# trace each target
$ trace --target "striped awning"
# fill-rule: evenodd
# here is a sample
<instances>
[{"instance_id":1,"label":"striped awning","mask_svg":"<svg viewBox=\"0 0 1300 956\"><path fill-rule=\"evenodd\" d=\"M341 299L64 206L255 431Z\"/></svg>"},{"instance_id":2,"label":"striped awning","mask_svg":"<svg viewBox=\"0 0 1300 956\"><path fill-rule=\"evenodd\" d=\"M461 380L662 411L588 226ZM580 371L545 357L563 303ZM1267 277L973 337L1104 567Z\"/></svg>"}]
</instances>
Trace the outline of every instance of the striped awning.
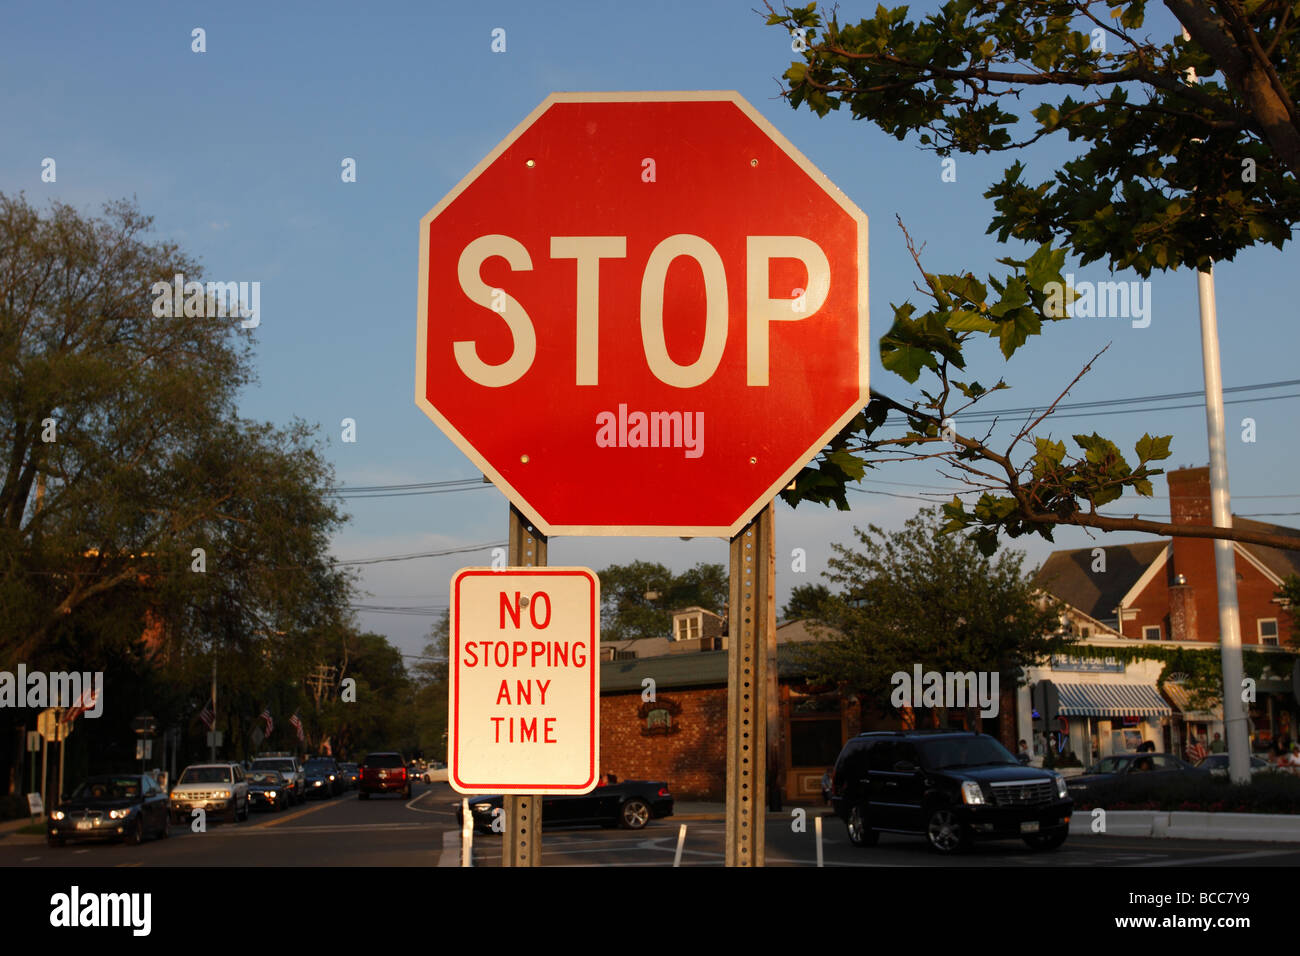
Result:
<instances>
[{"instance_id":1,"label":"striped awning","mask_svg":"<svg viewBox=\"0 0 1300 956\"><path fill-rule=\"evenodd\" d=\"M1199 710L1193 707L1189 693L1183 685L1173 682L1167 682L1163 686L1166 695L1180 713L1184 720L1193 721L1223 721L1222 705L1216 705L1209 710Z\"/></svg>"},{"instance_id":2,"label":"striped awning","mask_svg":"<svg viewBox=\"0 0 1300 956\"><path fill-rule=\"evenodd\" d=\"M1059 713L1063 716L1117 717L1130 716L1153 717L1172 715L1172 709L1159 693L1155 685L1107 683L1089 684L1070 684L1056 683L1059 696Z\"/></svg>"}]
</instances>

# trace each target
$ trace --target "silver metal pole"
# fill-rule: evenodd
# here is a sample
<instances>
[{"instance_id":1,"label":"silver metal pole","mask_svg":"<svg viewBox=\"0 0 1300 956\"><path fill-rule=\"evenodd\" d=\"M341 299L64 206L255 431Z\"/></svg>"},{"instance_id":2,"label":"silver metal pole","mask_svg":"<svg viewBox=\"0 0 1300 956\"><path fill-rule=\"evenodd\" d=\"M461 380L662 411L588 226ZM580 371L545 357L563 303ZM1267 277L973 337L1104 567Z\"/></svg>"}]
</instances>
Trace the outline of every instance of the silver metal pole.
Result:
<instances>
[{"instance_id":1,"label":"silver metal pole","mask_svg":"<svg viewBox=\"0 0 1300 956\"><path fill-rule=\"evenodd\" d=\"M542 799L540 795L510 795L503 798L506 820L506 831L503 843L502 866L541 867L542 825ZM511 567L546 567L548 562L548 541L523 514L511 504L509 513L508 562Z\"/></svg>"},{"instance_id":2,"label":"silver metal pole","mask_svg":"<svg viewBox=\"0 0 1300 956\"><path fill-rule=\"evenodd\" d=\"M1248 728L1242 694L1243 665L1236 576L1234 543L1226 540L1214 540L1224 697L1223 703L1230 778L1234 783L1250 783ZM1214 527L1232 528L1226 448L1226 434L1214 284L1212 267L1197 273L1210 463L1211 517Z\"/></svg>"},{"instance_id":3,"label":"silver metal pole","mask_svg":"<svg viewBox=\"0 0 1300 956\"><path fill-rule=\"evenodd\" d=\"M730 562L726 787L725 865L751 867L764 866L766 805L768 789L767 766L767 633L770 627L769 598L774 576L773 507L770 503L730 541Z\"/></svg>"}]
</instances>

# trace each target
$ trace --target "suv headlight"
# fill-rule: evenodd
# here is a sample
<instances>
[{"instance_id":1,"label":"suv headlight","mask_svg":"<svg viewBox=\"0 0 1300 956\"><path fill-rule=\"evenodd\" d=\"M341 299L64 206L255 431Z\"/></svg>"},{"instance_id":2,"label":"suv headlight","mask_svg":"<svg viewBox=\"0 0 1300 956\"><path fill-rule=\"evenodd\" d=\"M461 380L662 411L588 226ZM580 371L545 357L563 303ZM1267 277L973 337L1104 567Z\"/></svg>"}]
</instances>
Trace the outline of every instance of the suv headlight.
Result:
<instances>
[{"instance_id":1,"label":"suv headlight","mask_svg":"<svg viewBox=\"0 0 1300 956\"><path fill-rule=\"evenodd\" d=\"M1068 788L1066 780L1063 776L1059 774L1054 774L1057 789L1058 797L1063 799L1068 797Z\"/></svg>"},{"instance_id":2,"label":"suv headlight","mask_svg":"<svg viewBox=\"0 0 1300 956\"><path fill-rule=\"evenodd\" d=\"M51 813L51 819L57 821L62 821L65 817L65 813L60 810L56 810Z\"/></svg>"},{"instance_id":3,"label":"suv headlight","mask_svg":"<svg viewBox=\"0 0 1300 956\"><path fill-rule=\"evenodd\" d=\"M961 787L961 791L963 802L968 805L985 805L984 795L977 781L963 781Z\"/></svg>"},{"instance_id":4,"label":"suv headlight","mask_svg":"<svg viewBox=\"0 0 1300 956\"><path fill-rule=\"evenodd\" d=\"M221 790L216 792L216 799L226 799L230 798L231 794L230 790Z\"/></svg>"}]
</instances>

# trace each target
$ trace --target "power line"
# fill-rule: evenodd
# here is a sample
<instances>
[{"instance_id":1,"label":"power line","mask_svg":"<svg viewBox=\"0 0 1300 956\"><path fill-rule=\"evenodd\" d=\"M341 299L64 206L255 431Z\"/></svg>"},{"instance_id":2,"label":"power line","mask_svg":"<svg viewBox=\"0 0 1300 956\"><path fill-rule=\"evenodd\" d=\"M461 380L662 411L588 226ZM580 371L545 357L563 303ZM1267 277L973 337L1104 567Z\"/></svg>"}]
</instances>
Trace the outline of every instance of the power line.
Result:
<instances>
[{"instance_id":1,"label":"power line","mask_svg":"<svg viewBox=\"0 0 1300 956\"><path fill-rule=\"evenodd\" d=\"M505 548L508 542L495 542L445 550L396 555L382 556L344 561L336 560L329 563L336 566L351 565L363 565L394 562L433 557L437 557L501 547Z\"/></svg>"},{"instance_id":2,"label":"power line","mask_svg":"<svg viewBox=\"0 0 1300 956\"><path fill-rule=\"evenodd\" d=\"M1063 403L1057 405L1052 417L1066 418L1084 417L1083 414L1058 415L1057 412L1085 409L1097 409L1198 397L1203 398L1205 393L1201 391L1194 391L1092 401ZM961 421L972 423L989 423L995 418L1037 414L1046 411L1051 405L1041 405L993 410L979 410L960 414ZM1254 391L1300 385L1300 380L1285 380L1276 382L1223 388L1224 394ZM1100 415L1196 408L1202 407L1201 403L1195 404L1126 409L1120 411L1083 413ZM1300 396L1297 392L1285 395L1271 396L1253 399L1238 399L1224 404L1236 404L1252 401L1272 401ZM895 413L900 420L885 422L891 426L905 424L905 416Z\"/></svg>"}]
</instances>

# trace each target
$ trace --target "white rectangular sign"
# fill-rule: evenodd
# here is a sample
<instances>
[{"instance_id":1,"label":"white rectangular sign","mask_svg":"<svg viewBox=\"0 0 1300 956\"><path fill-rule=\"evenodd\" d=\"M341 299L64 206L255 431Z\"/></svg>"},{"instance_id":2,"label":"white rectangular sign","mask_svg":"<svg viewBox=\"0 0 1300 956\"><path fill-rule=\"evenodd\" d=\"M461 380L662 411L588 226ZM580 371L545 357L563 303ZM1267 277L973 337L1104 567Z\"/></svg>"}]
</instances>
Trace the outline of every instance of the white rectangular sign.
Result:
<instances>
[{"instance_id":1,"label":"white rectangular sign","mask_svg":"<svg viewBox=\"0 0 1300 956\"><path fill-rule=\"evenodd\" d=\"M449 648L449 781L454 790L466 794L585 794L596 787L599 769L599 580L591 569L570 567L466 568L452 578Z\"/></svg>"}]
</instances>

